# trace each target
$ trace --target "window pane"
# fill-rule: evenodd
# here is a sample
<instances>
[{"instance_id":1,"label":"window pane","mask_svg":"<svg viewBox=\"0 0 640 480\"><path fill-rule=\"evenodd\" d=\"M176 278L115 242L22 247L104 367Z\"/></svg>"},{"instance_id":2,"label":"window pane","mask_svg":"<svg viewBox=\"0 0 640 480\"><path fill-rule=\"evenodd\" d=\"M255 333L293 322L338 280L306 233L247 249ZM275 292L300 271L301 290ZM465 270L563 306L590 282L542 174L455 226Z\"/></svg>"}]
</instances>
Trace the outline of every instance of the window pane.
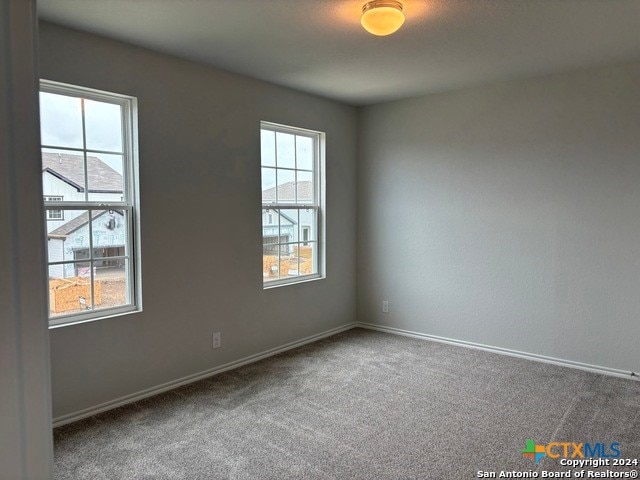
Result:
<instances>
[{"instance_id":1,"label":"window pane","mask_svg":"<svg viewBox=\"0 0 640 480\"><path fill-rule=\"evenodd\" d=\"M298 255L297 244L288 245L289 255L288 254L289 269L288 276L291 277L300 276L300 259Z\"/></svg>"},{"instance_id":2,"label":"window pane","mask_svg":"<svg viewBox=\"0 0 640 480\"><path fill-rule=\"evenodd\" d=\"M118 307L132 303L129 295L128 260L123 259L115 260L109 260L95 261L94 292L96 297L95 308L100 309Z\"/></svg>"},{"instance_id":3,"label":"window pane","mask_svg":"<svg viewBox=\"0 0 640 480\"><path fill-rule=\"evenodd\" d=\"M276 170L272 168L262 168L262 203L272 203L276 201Z\"/></svg>"},{"instance_id":4,"label":"window pane","mask_svg":"<svg viewBox=\"0 0 640 480\"><path fill-rule=\"evenodd\" d=\"M277 245L275 246L265 246L263 249L263 280L266 281L275 280L279 278L279 270L278 261L279 253L277 250Z\"/></svg>"},{"instance_id":5,"label":"window pane","mask_svg":"<svg viewBox=\"0 0 640 480\"><path fill-rule=\"evenodd\" d=\"M40 112L41 140L43 145L79 148L83 148L82 127L82 119L81 102L79 98L60 95L50 93L40 92Z\"/></svg>"},{"instance_id":6,"label":"window pane","mask_svg":"<svg viewBox=\"0 0 640 480\"><path fill-rule=\"evenodd\" d=\"M276 158L275 149L275 132L267 130L261 130L261 162L262 166L270 166L275 167L276 165L275 156Z\"/></svg>"},{"instance_id":7,"label":"window pane","mask_svg":"<svg viewBox=\"0 0 640 480\"><path fill-rule=\"evenodd\" d=\"M317 242L309 242L305 244L297 244L294 248L295 254L299 260L299 275L308 275L318 273L317 266Z\"/></svg>"},{"instance_id":8,"label":"window pane","mask_svg":"<svg viewBox=\"0 0 640 480\"><path fill-rule=\"evenodd\" d=\"M314 204L314 195L313 172L297 171L297 186L296 184L297 192L297 203L308 204Z\"/></svg>"},{"instance_id":9,"label":"window pane","mask_svg":"<svg viewBox=\"0 0 640 480\"><path fill-rule=\"evenodd\" d=\"M277 168L288 168L295 169L295 136L291 134L278 132L276 134L277 156Z\"/></svg>"},{"instance_id":10,"label":"window pane","mask_svg":"<svg viewBox=\"0 0 640 480\"><path fill-rule=\"evenodd\" d=\"M296 136L296 149L297 169L313 170L314 166L314 150L313 139L309 137L301 136Z\"/></svg>"},{"instance_id":11,"label":"window pane","mask_svg":"<svg viewBox=\"0 0 640 480\"><path fill-rule=\"evenodd\" d=\"M92 224L93 245L94 251L93 258L129 255L126 250L128 243L128 227L127 210L122 210L114 209L112 210L96 210L92 212L93 219Z\"/></svg>"},{"instance_id":12,"label":"window pane","mask_svg":"<svg viewBox=\"0 0 640 480\"><path fill-rule=\"evenodd\" d=\"M91 309L92 304L91 299L91 287L90 262L81 262L75 263L51 266L49 268L49 302L50 314L52 317L74 313L79 313ZM99 295L99 292L95 291L96 299Z\"/></svg>"},{"instance_id":13,"label":"window pane","mask_svg":"<svg viewBox=\"0 0 640 480\"><path fill-rule=\"evenodd\" d=\"M293 275L297 275L297 261L293 253L293 245L289 244L281 244L280 247L280 278L285 278L289 277Z\"/></svg>"},{"instance_id":14,"label":"window pane","mask_svg":"<svg viewBox=\"0 0 640 480\"><path fill-rule=\"evenodd\" d=\"M279 214L277 210L273 209L262 209L263 244L274 244L279 243Z\"/></svg>"},{"instance_id":15,"label":"window pane","mask_svg":"<svg viewBox=\"0 0 640 480\"><path fill-rule=\"evenodd\" d=\"M277 181L278 185L277 190L277 202L282 203L295 203L295 171L285 170L278 169L278 176Z\"/></svg>"},{"instance_id":16,"label":"window pane","mask_svg":"<svg viewBox=\"0 0 640 480\"><path fill-rule=\"evenodd\" d=\"M120 202L125 200L123 190L124 190L123 179L123 156L119 155L99 154L87 152L87 160L89 199L91 201L114 202Z\"/></svg>"},{"instance_id":17,"label":"window pane","mask_svg":"<svg viewBox=\"0 0 640 480\"><path fill-rule=\"evenodd\" d=\"M86 210L64 210L64 220L58 221L47 221L45 226L47 230L47 249L49 262L57 262L89 259L89 239L88 214Z\"/></svg>"},{"instance_id":18,"label":"window pane","mask_svg":"<svg viewBox=\"0 0 640 480\"><path fill-rule=\"evenodd\" d=\"M86 149L106 150L117 152L123 152L122 129L122 109L120 105L90 100L85 100L85 115Z\"/></svg>"},{"instance_id":19,"label":"window pane","mask_svg":"<svg viewBox=\"0 0 640 480\"><path fill-rule=\"evenodd\" d=\"M64 196L64 201L85 201L85 193L84 155L80 152L58 149L42 149L43 190L44 196Z\"/></svg>"},{"instance_id":20,"label":"window pane","mask_svg":"<svg viewBox=\"0 0 640 480\"><path fill-rule=\"evenodd\" d=\"M302 209L299 211L300 233L300 241L317 241L317 210L313 209Z\"/></svg>"},{"instance_id":21,"label":"window pane","mask_svg":"<svg viewBox=\"0 0 640 480\"><path fill-rule=\"evenodd\" d=\"M280 223L280 237L281 239L279 243L297 242L299 235L299 211L296 209L282 209L279 211Z\"/></svg>"}]
</instances>

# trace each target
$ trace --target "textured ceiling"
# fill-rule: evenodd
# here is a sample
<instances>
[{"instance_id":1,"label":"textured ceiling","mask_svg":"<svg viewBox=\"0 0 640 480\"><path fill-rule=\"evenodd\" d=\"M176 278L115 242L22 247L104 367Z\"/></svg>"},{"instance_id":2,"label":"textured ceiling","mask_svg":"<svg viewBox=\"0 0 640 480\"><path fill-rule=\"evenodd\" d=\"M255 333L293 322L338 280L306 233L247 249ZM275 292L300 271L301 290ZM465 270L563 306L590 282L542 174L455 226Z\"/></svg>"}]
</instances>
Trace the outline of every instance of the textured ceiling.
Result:
<instances>
[{"instance_id":1,"label":"textured ceiling","mask_svg":"<svg viewBox=\"0 0 640 480\"><path fill-rule=\"evenodd\" d=\"M364 32L359 23L359 13L366 0L39 0L40 17L45 20L106 36L312 93L359 105L464 87L496 80L535 75L623 61L640 59L640 0L404 0L407 19L400 31L390 37L376 37Z\"/></svg>"}]
</instances>

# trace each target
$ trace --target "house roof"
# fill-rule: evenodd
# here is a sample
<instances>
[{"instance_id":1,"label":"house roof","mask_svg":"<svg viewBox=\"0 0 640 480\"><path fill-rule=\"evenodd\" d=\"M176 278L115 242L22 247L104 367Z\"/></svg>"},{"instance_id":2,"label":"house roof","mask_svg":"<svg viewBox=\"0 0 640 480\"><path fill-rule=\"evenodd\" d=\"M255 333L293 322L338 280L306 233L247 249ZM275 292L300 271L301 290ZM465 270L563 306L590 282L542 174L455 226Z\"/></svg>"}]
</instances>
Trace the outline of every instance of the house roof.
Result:
<instances>
[{"instance_id":1,"label":"house roof","mask_svg":"<svg viewBox=\"0 0 640 480\"><path fill-rule=\"evenodd\" d=\"M42 170L50 173L76 188L80 192L84 192L84 160L82 155L54 153L42 152ZM87 156L87 168L89 192L96 193L122 193L123 189L123 184L122 175L116 171L97 157L93 156Z\"/></svg>"},{"instance_id":2,"label":"house roof","mask_svg":"<svg viewBox=\"0 0 640 480\"><path fill-rule=\"evenodd\" d=\"M278 191L279 201L289 201L294 204L295 200L295 190L296 182L286 182L278 186ZM298 202L303 201L313 202L313 186L311 181L303 181L297 183L298 187ZM262 191L262 202L267 203L276 202L276 186Z\"/></svg>"},{"instance_id":3,"label":"house roof","mask_svg":"<svg viewBox=\"0 0 640 480\"><path fill-rule=\"evenodd\" d=\"M48 233L48 238L65 239L70 234L82 227L88 223L88 212L85 212L80 215L67 222L54 230ZM92 220L94 220L107 212L107 210L94 210L92 213ZM122 211L114 210L121 215L122 215Z\"/></svg>"}]
</instances>

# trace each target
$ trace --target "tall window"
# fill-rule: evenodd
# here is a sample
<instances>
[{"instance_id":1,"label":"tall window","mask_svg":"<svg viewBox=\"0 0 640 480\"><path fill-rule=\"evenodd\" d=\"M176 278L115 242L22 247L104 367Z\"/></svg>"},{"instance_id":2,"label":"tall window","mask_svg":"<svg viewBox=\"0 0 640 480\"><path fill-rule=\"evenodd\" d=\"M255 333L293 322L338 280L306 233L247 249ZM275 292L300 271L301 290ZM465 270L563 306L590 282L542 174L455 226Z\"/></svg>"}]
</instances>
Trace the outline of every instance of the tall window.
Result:
<instances>
[{"instance_id":1,"label":"tall window","mask_svg":"<svg viewBox=\"0 0 640 480\"><path fill-rule=\"evenodd\" d=\"M131 97L46 81L41 81L40 101L42 150L42 176L47 237L47 257L49 284L49 313L51 325L74 323L139 310L141 306L137 158L135 134L136 99Z\"/></svg>"},{"instance_id":2,"label":"tall window","mask_svg":"<svg viewBox=\"0 0 640 480\"><path fill-rule=\"evenodd\" d=\"M323 150L324 133L261 122L262 205L263 265L263 283L268 287L324 277L324 233Z\"/></svg>"}]
</instances>

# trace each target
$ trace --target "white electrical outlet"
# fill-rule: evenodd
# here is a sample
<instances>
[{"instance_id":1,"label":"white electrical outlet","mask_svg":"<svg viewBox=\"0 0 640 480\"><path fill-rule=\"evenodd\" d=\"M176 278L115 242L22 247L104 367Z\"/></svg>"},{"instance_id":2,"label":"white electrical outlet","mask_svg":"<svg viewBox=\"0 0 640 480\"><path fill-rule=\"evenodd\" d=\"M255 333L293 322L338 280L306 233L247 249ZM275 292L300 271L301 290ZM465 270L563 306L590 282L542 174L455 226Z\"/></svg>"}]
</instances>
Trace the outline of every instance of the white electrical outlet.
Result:
<instances>
[{"instance_id":1,"label":"white electrical outlet","mask_svg":"<svg viewBox=\"0 0 640 480\"><path fill-rule=\"evenodd\" d=\"M390 313L389 312L389 302L388 300L384 300L382 303L382 312L386 314Z\"/></svg>"},{"instance_id":2,"label":"white electrical outlet","mask_svg":"<svg viewBox=\"0 0 640 480\"><path fill-rule=\"evenodd\" d=\"M213 335L212 349L216 349L221 347L221 333L219 332L214 332Z\"/></svg>"}]
</instances>

